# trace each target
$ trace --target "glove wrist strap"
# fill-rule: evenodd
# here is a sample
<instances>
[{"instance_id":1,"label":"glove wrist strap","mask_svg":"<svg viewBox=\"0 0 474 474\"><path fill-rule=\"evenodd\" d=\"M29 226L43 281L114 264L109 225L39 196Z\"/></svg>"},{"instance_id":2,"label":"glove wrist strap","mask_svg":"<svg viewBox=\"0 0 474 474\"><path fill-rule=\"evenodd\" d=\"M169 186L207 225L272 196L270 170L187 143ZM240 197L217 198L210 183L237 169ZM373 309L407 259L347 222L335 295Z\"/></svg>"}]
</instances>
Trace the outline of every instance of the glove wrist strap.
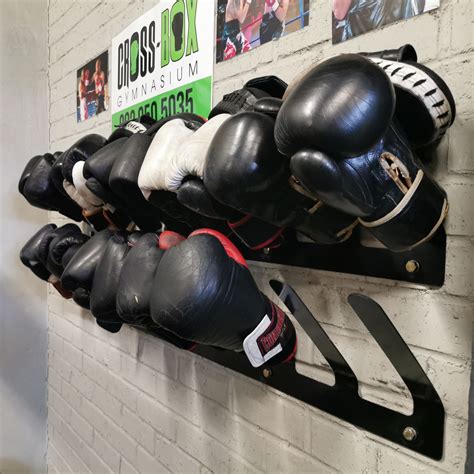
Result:
<instances>
[{"instance_id":1,"label":"glove wrist strap","mask_svg":"<svg viewBox=\"0 0 474 474\"><path fill-rule=\"evenodd\" d=\"M292 359L296 350L296 335L293 325L289 319L281 309L264 297L266 302L267 312L257 326L245 339L243 343L244 351L253 367L258 367L270 361L274 364Z\"/></svg>"},{"instance_id":2,"label":"glove wrist strap","mask_svg":"<svg viewBox=\"0 0 474 474\"><path fill-rule=\"evenodd\" d=\"M448 204L445 193L434 181L424 174L423 170L419 170L412 184L403 198L392 210L379 219L372 221L360 219L361 224L372 232L375 237L390 249L397 251L408 250L415 247L429 239L441 225L448 212Z\"/></svg>"}]
</instances>

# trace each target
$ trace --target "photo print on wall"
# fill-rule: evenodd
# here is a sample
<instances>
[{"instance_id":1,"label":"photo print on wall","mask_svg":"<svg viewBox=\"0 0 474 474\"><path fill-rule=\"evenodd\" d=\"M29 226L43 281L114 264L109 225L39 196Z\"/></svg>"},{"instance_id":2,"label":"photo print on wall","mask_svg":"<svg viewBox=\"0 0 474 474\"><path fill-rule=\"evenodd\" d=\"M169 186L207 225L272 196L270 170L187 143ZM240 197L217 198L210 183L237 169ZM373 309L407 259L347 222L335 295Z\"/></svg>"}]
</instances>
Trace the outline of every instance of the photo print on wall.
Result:
<instances>
[{"instance_id":1,"label":"photo print on wall","mask_svg":"<svg viewBox=\"0 0 474 474\"><path fill-rule=\"evenodd\" d=\"M277 40L286 35L308 26L309 22L309 0L218 0L216 39L216 62L219 63L251 50L265 43Z\"/></svg>"},{"instance_id":2,"label":"photo print on wall","mask_svg":"<svg viewBox=\"0 0 474 474\"><path fill-rule=\"evenodd\" d=\"M332 17L332 43L336 44L392 23L408 19L435 9L439 8L440 0L333 0Z\"/></svg>"},{"instance_id":3,"label":"photo print on wall","mask_svg":"<svg viewBox=\"0 0 474 474\"><path fill-rule=\"evenodd\" d=\"M77 70L77 102L77 122L81 122L93 117L109 108L108 79L108 51L105 51Z\"/></svg>"}]
</instances>

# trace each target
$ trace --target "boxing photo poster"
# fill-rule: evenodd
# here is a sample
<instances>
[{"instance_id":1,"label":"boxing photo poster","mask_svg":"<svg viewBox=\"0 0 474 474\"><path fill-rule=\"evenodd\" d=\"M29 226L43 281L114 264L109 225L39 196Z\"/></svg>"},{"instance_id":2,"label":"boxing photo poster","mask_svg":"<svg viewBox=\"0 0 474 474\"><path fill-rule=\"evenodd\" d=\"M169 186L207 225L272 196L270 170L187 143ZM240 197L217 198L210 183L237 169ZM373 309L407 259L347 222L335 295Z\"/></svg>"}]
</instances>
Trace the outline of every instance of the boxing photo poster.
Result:
<instances>
[{"instance_id":1,"label":"boxing photo poster","mask_svg":"<svg viewBox=\"0 0 474 474\"><path fill-rule=\"evenodd\" d=\"M256 48L262 44L277 40L284 36L308 26L309 22L309 0L218 0L216 39L216 62L219 63Z\"/></svg>"},{"instance_id":2,"label":"boxing photo poster","mask_svg":"<svg viewBox=\"0 0 474 474\"><path fill-rule=\"evenodd\" d=\"M108 51L105 51L77 70L77 92L76 96L77 110L77 122L81 122L95 116L109 108L108 81Z\"/></svg>"},{"instance_id":3,"label":"boxing photo poster","mask_svg":"<svg viewBox=\"0 0 474 474\"><path fill-rule=\"evenodd\" d=\"M332 0L333 4L332 9L332 43L336 44L347 40L365 33L399 21L408 19L435 9L439 8L440 4L440 0Z\"/></svg>"},{"instance_id":4,"label":"boxing photo poster","mask_svg":"<svg viewBox=\"0 0 474 474\"><path fill-rule=\"evenodd\" d=\"M207 117L211 109L214 56L214 21L214 1L182 0L161 0L157 5L133 22L112 40L112 66L111 99L112 122L113 127L146 114L155 119L165 118L178 113L193 113Z\"/></svg>"}]
</instances>

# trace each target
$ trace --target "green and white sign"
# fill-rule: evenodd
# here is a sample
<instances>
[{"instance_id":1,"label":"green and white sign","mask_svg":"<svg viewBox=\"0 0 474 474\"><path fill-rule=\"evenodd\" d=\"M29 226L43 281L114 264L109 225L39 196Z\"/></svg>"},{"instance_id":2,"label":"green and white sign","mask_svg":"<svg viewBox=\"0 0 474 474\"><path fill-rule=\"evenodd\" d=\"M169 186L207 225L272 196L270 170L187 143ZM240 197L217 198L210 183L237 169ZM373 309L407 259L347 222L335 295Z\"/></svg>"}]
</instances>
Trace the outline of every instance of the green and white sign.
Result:
<instances>
[{"instance_id":1,"label":"green and white sign","mask_svg":"<svg viewBox=\"0 0 474 474\"><path fill-rule=\"evenodd\" d=\"M112 124L116 126L128 120L147 114L157 119L182 112L190 112L207 117L212 106L212 85L214 34L214 0L161 0L159 4L140 17L112 40L111 102Z\"/></svg>"}]
</instances>

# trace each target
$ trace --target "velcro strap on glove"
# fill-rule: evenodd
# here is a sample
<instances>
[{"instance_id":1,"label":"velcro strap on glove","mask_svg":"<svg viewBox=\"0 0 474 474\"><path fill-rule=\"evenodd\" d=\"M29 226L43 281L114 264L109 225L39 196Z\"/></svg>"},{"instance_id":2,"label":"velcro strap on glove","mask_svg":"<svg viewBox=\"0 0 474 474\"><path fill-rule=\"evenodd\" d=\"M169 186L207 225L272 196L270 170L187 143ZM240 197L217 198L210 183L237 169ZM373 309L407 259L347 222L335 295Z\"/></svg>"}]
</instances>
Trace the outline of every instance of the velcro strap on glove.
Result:
<instances>
[{"instance_id":1,"label":"velcro strap on glove","mask_svg":"<svg viewBox=\"0 0 474 474\"><path fill-rule=\"evenodd\" d=\"M448 212L448 204L445 192L430 178L421 170L419 170L412 184L403 198L396 207L384 216L374 221L360 219L361 224L370 230L373 235L388 248L395 251L409 250L430 239L441 225Z\"/></svg>"},{"instance_id":2,"label":"velcro strap on glove","mask_svg":"<svg viewBox=\"0 0 474 474\"><path fill-rule=\"evenodd\" d=\"M290 320L280 308L264 297L266 301L267 312L258 325L245 339L243 343L244 351L253 367L258 367L270 361L273 365L293 359L296 352L296 335L294 327Z\"/></svg>"}]
</instances>

